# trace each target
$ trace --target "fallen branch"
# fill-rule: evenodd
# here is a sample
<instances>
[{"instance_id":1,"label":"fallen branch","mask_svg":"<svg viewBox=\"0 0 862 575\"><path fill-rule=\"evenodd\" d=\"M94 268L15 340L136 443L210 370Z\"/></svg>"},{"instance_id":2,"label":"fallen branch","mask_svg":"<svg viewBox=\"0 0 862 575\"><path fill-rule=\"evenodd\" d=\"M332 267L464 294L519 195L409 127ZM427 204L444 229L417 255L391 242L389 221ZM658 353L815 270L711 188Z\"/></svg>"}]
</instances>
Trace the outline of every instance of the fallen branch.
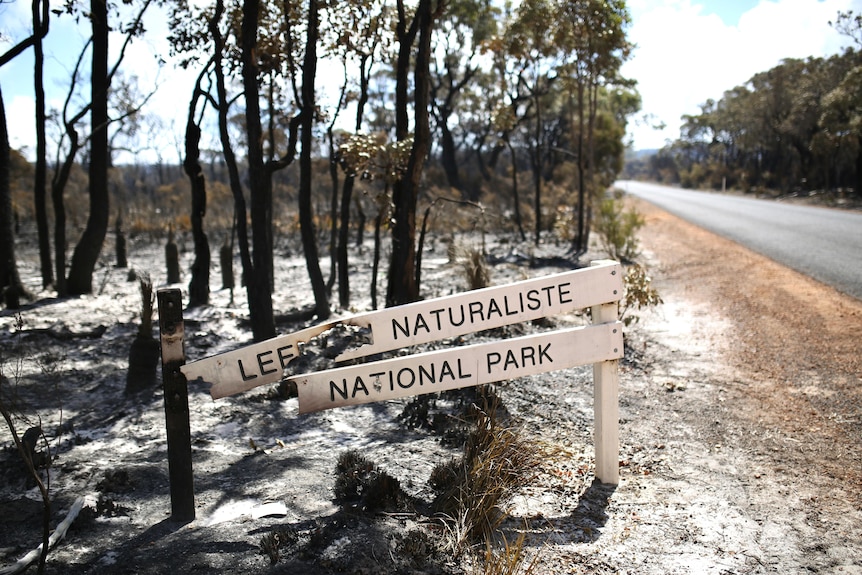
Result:
<instances>
[{"instance_id":1,"label":"fallen branch","mask_svg":"<svg viewBox=\"0 0 862 575\"><path fill-rule=\"evenodd\" d=\"M49 550L55 546L65 535L72 523L79 513L83 505L84 501L84 497L78 497L73 504L65 518L57 527L48 540L48 546ZM14 575L23 572L35 560L39 557L42 552L42 543L37 548L29 552L23 557L13 564L0 570L0 575Z\"/></svg>"}]
</instances>

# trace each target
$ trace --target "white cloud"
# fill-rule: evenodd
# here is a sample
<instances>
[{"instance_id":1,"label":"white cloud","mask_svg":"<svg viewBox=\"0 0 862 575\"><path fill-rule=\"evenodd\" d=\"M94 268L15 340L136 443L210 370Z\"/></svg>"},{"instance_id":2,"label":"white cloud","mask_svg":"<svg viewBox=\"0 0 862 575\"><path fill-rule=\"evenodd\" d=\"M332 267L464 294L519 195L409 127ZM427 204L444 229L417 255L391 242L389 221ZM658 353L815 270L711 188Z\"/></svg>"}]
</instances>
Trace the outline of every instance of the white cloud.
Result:
<instances>
[{"instance_id":1,"label":"white cloud","mask_svg":"<svg viewBox=\"0 0 862 575\"><path fill-rule=\"evenodd\" d=\"M680 115L700 113L700 105L711 99L720 99L725 91L744 83L756 73L770 69L786 58L802 58L835 54L851 42L829 26L839 11L860 10L861 0L762 0L753 8L742 14L737 25L727 25L716 15L707 13L702 2L695 0L634 0L629 3L632 19L629 38L638 45L634 58L623 67L623 75L638 80L638 88L643 100L643 114L650 114L668 126L660 132L645 126L633 126L629 133L635 138L635 148L657 148L679 136Z\"/></svg>"},{"instance_id":2,"label":"white cloud","mask_svg":"<svg viewBox=\"0 0 862 575\"><path fill-rule=\"evenodd\" d=\"M26 152L34 152L36 138L35 131L35 106L34 101L31 97L16 95L9 101L4 101L10 145L13 149L30 148Z\"/></svg>"}]
</instances>

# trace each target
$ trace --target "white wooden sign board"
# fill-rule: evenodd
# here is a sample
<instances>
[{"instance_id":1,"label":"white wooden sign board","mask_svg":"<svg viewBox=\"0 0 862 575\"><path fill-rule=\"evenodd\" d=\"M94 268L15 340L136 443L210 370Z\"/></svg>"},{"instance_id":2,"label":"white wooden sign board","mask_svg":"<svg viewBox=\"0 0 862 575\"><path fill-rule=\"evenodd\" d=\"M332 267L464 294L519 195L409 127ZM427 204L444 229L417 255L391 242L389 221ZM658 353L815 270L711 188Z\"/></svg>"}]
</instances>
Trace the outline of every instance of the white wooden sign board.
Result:
<instances>
[{"instance_id":1,"label":"white wooden sign board","mask_svg":"<svg viewBox=\"0 0 862 575\"><path fill-rule=\"evenodd\" d=\"M301 344L339 325L354 326L368 330L371 343L347 350L335 359L339 362L494 328L572 312L601 304L618 301L622 293L622 277L620 263L602 260L590 267L428 300L347 317L186 364L180 369L189 381L200 379L211 384L210 392L214 400L281 380L290 361L301 354Z\"/></svg>"},{"instance_id":2,"label":"white wooden sign board","mask_svg":"<svg viewBox=\"0 0 862 575\"><path fill-rule=\"evenodd\" d=\"M622 358L623 346L622 326L619 322L594 326L573 328L489 343L470 345L295 376L289 379L297 384L300 413L406 397L495 382L614 359Z\"/></svg>"}]
</instances>

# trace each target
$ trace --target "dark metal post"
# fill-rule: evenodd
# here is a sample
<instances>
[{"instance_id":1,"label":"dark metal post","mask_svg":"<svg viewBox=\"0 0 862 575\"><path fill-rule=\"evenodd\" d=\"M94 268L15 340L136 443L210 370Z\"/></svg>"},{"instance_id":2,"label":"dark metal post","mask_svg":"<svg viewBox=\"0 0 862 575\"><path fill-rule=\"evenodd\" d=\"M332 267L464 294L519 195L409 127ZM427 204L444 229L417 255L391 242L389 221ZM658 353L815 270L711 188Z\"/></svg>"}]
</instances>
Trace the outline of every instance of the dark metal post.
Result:
<instances>
[{"instance_id":1,"label":"dark metal post","mask_svg":"<svg viewBox=\"0 0 862 575\"><path fill-rule=\"evenodd\" d=\"M172 520L180 522L191 522L195 517L193 477L191 455L190 423L187 380L179 369L185 363L184 348L184 329L181 292L179 289L166 289L157 291L158 300L164 398L167 437Z\"/></svg>"}]
</instances>

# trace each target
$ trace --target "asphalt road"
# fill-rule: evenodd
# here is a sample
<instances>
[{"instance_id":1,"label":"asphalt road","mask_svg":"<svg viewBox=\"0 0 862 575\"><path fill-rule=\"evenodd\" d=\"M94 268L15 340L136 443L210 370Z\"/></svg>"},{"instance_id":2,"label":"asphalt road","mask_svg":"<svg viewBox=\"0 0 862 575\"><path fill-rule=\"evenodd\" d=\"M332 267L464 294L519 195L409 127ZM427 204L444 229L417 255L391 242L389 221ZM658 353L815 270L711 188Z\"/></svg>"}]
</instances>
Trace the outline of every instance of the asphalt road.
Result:
<instances>
[{"instance_id":1,"label":"asphalt road","mask_svg":"<svg viewBox=\"0 0 862 575\"><path fill-rule=\"evenodd\" d=\"M615 186L685 220L738 243L773 260L812 277L858 299L862 299L862 213L817 207L804 206L723 194L685 190L654 184L631 181L617 181Z\"/></svg>"}]
</instances>

